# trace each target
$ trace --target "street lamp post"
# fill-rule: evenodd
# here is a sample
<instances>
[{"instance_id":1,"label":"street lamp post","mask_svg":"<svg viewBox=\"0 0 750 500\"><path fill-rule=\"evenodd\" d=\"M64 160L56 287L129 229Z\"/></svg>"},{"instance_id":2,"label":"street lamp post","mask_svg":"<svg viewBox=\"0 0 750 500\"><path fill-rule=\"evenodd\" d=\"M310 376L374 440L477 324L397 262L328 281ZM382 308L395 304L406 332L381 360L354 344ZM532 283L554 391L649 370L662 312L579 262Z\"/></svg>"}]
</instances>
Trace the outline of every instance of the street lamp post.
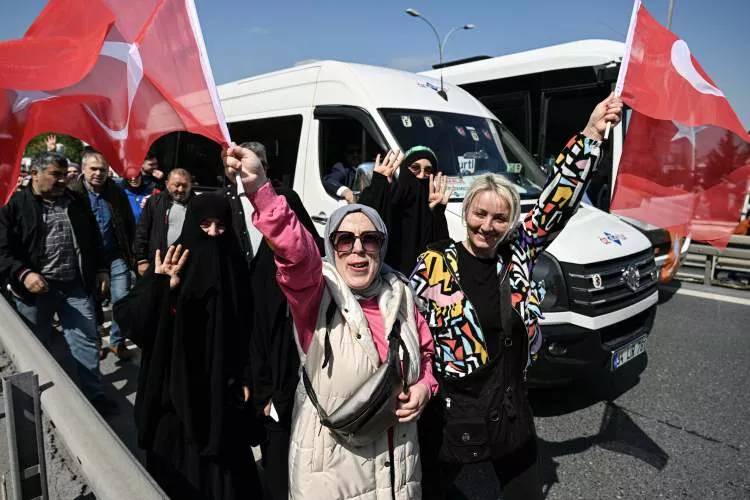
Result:
<instances>
[{"instance_id":1,"label":"street lamp post","mask_svg":"<svg viewBox=\"0 0 750 500\"><path fill-rule=\"evenodd\" d=\"M473 24L466 24L462 26L452 27L441 41L439 33L433 24L425 17L413 8L407 8L405 13L413 17L422 19L432 30L436 37L439 53L440 77L440 89L438 93L445 99L447 99L447 95L444 89L442 68L443 62L443 56L446 44L451 35L458 30L470 30L477 27Z\"/></svg>"}]
</instances>

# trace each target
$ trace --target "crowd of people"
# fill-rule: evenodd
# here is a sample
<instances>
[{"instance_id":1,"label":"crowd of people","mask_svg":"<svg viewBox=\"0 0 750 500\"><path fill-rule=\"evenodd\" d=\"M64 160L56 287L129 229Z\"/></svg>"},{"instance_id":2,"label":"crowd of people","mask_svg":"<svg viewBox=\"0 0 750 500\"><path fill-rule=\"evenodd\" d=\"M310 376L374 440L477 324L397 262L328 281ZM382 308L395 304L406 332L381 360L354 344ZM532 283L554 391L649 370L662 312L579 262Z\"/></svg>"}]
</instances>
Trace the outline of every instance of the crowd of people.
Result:
<instances>
[{"instance_id":1,"label":"crowd of people","mask_svg":"<svg viewBox=\"0 0 750 500\"><path fill-rule=\"evenodd\" d=\"M321 239L296 192L268 181L270 166L263 144L250 142L224 149L225 189L196 196L189 172L176 167L164 173L151 155L135 177L114 182L106 158L96 151L84 151L79 174L69 176L67 159L55 150L40 155L32 161L29 180L0 211L0 275L19 314L43 343L51 340L55 315L76 365L77 384L102 414L117 410L103 394L99 360L109 352L126 362L132 357L127 338L141 351L135 411L138 445L146 451L146 468L171 498L210 499L262 498L364 499L445 498L463 464L491 462L507 499L542 498L534 425L525 385L525 373L540 343L538 320L543 293L530 278L536 258L575 212L599 156L605 126L619 122L623 105L612 95L595 108L588 123L562 150L535 207L521 221L519 194L505 176L480 175L463 198L464 241L451 241L445 215L450 193L434 151L418 145L376 157L371 182L355 196L349 158L326 179L326 191L346 202L330 215ZM103 300L114 304L108 346L102 348L97 323ZM260 444L265 488L261 484L251 448Z\"/></svg>"}]
</instances>

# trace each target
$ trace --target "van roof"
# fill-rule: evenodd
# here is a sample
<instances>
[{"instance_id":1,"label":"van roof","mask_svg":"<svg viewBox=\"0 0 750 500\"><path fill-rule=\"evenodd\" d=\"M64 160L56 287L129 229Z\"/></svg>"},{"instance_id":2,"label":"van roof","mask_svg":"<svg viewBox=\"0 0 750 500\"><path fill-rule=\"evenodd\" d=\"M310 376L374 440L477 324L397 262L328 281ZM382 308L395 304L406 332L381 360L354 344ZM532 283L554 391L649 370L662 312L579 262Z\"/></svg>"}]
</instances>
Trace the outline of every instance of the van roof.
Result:
<instances>
[{"instance_id":1,"label":"van roof","mask_svg":"<svg viewBox=\"0 0 750 500\"><path fill-rule=\"evenodd\" d=\"M389 68L331 60L322 60L308 63L227 83L217 88L229 122L250 114L270 112L302 105L351 105L360 107L414 109L460 113L489 117L493 116L482 104L464 90L446 82L447 101L437 94L440 83L438 79L427 76Z\"/></svg>"},{"instance_id":2,"label":"van roof","mask_svg":"<svg viewBox=\"0 0 750 500\"><path fill-rule=\"evenodd\" d=\"M624 54L625 44L621 42L608 40L591 39L572 42L501 56L483 60L446 67L442 69L444 79L456 85L460 85L505 78L554 70L579 67L596 66L613 62L619 62ZM441 70L430 70L419 74L435 78L439 78Z\"/></svg>"}]
</instances>

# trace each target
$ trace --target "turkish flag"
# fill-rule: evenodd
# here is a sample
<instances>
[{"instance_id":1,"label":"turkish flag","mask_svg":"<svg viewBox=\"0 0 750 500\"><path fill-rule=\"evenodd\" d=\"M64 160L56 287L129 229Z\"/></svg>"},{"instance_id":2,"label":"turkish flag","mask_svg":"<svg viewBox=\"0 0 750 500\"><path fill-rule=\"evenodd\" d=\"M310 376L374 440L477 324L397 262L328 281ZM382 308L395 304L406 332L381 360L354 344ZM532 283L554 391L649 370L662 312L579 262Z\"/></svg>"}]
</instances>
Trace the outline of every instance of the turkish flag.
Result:
<instances>
[{"instance_id":1,"label":"turkish flag","mask_svg":"<svg viewBox=\"0 0 750 500\"><path fill-rule=\"evenodd\" d=\"M13 192L24 148L29 140L40 133L53 132L68 134L85 141L104 154L116 172L123 174L137 172L151 144L162 135L175 131L190 131L226 145L229 138L209 64L193 0L51 0L22 39L0 43L0 201L6 202Z\"/></svg>"},{"instance_id":2,"label":"turkish flag","mask_svg":"<svg viewBox=\"0 0 750 500\"><path fill-rule=\"evenodd\" d=\"M693 239L724 247L738 223L746 194L750 189L750 138L725 97L692 56L686 43L658 23L637 0L635 6L616 91L633 111L628 123L624 147L618 170L611 210L670 230L681 235L691 234Z\"/></svg>"}]
</instances>

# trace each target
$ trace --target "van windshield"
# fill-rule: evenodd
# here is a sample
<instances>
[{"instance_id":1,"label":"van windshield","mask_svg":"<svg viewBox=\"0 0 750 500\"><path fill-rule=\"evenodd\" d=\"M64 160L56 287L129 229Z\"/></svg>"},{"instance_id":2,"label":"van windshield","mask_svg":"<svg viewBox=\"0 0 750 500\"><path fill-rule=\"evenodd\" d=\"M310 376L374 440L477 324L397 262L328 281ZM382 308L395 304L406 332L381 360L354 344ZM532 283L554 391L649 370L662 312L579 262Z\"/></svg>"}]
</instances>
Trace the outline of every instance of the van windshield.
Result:
<instances>
[{"instance_id":1,"label":"van windshield","mask_svg":"<svg viewBox=\"0 0 750 500\"><path fill-rule=\"evenodd\" d=\"M434 151L438 159L438 170L449 176L449 184L453 189L451 200L461 200L476 176L488 173L500 174L508 178L516 185L522 198L536 198L540 194L545 175L522 146L500 123L482 117L443 112L401 109L380 109L381 113L403 151L418 145L427 146Z\"/></svg>"}]
</instances>

